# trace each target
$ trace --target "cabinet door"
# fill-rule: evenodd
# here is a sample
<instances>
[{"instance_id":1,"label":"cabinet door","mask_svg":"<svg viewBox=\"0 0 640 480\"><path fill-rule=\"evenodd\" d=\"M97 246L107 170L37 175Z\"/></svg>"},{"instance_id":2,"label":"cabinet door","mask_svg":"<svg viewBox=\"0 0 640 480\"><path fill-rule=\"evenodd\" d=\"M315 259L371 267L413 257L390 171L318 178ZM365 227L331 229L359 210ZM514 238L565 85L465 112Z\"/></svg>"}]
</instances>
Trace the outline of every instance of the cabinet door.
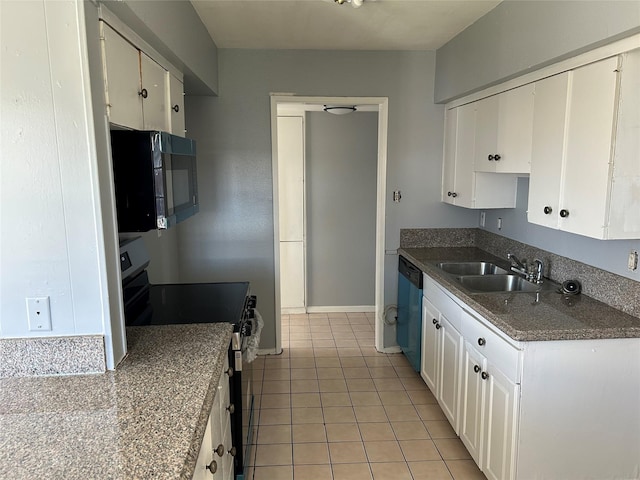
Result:
<instances>
[{"instance_id":1,"label":"cabinet door","mask_svg":"<svg viewBox=\"0 0 640 480\"><path fill-rule=\"evenodd\" d=\"M220 467L220 463L214 460L214 455L212 445L212 430L211 419L209 419L196 463L195 470L192 479L195 480L212 480L212 472L206 467L210 466L214 469Z\"/></svg>"},{"instance_id":2,"label":"cabinet door","mask_svg":"<svg viewBox=\"0 0 640 480\"><path fill-rule=\"evenodd\" d=\"M303 117L298 116L286 117L280 115L277 119L278 138L277 142L278 154L278 196L279 230L280 241L302 241L304 230L304 126Z\"/></svg>"},{"instance_id":3,"label":"cabinet door","mask_svg":"<svg viewBox=\"0 0 640 480\"><path fill-rule=\"evenodd\" d=\"M498 151L499 100L499 95L485 98L476 102L475 150L475 171L480 172L495 172L496 168L496 163L492 158Z\"/></svg>"},{"instance_id":4,"label":"cabinet door","mask_svg":"<svg viewBox=\"0 0 640 480\"><path fill-rule=\"evenodd\" d=\"M515 477L515 466L516 424L520 386L512 382L496 368L489 364L487 368L488 378L484 380L485 386L484 425L484 438L482 450L482 469L488 479L497 480L508 480Z\"/></svg>"},{"instance_id":5,"label":"cabinet door","mask_svg":"<svg viewBox=\"0 0 640 480\"><path fill-rule=\"evenodd\" d=\"M496 153L500 156L499 160L494 160L495 171L499 173L508 173L525 174L530 172L533 124L534 92L535 84L529 84L503 93L497 96L499 103L497 148Z\"/></svg>"},{"instance_id":6,"label":"cabinet door","mask_svg":"<svg viewBox=\"0 0 640 480\"><path fill-rule=\"evenodd\" d=\"M611 197L609 209L609 227L607 233L609 239L640 238L640 180L640 123L640 58L640 48L623 54L622 70L619 93L616 137L615 142L614 167Z\"/></svg>"},{"instance_id":7,"label":"cabinet door","mask_svg":"<svg viewBox=\"0 0 640 480\"><path fill-rule=\"evenodd\" d=\"M474 207L477 193L475 186L474 160L475 142L474 133L476 121L476 110L474 104L469 104L458 107L457 120L456 151L455 171L454 204L460 206L470 208Z\"/></svg>"},{"instance_id":8,"label":"cabinet door","mask_svg":"<svg viewBox=\"0 0 640 480\"><path fill-rule=\"evenodd\" d=\"M455 197L452 196L455 191L455 174L456 152L457 120L458 122L458 108L453 108L445 112L445 127L444 140L443 163L442 188L441 193L441 201L450 204L455 204Z\"/></svg>"},{"instance_id":9,"label":"cabinet door","mask_svg":"<svg viewBox=\"0 0 640 480\"><path fill-rule=\"evenodd\" d=\"M421 375L427 385L433 394L437 397L437 381L440 338L439 329L435 327L439 324L439 319L440 315L437 309L423 296L422 303L422 356Z\"/></svg>"},{"instance_id":10,"label":"cabinet door","mask_svg":"<svg viewBox=\"0 0 640 480\"><path fill-rule=\"evenodd\" d=\"M563 190L560 205L560 213L566 212L565 216L559 219L561 230L596 238L603 238L607 215L611 172L610 166L617 82L618 78L618 57L613 57L573 70L569 93L568 113L569 117L566 138L566 160Z\"/></svg>"},{"instance_id":11,"label":"cabinet door","mask_svg":"<svg viewBox=\"0 0 640 480\"><path fill-rule=\"evenodd\" d=\"M143 129L142 104L142 98L139 94L140 90L140 52L106 24L101 22L102 33L103 65L108 118L111 123L136 129Z\"/></svg>"},{"instance_id":12,"label":"cabinet door","mask_svg":"<svg viewBox=\"0 0 640 480\"><path fill-rule=\"evenodd\" d=\"M280 242L280 282L281 308L305 308L305 293L304 246L303 242Z\"/></svg>"},{"instance_id":13,"label":"cabinet door","mask_svg":"<svg viewBox=\"0 0 640 480\"><path fill-rule=\"evenodd\" d=\"M169 88L169 104L168 115L171 134L183 137L185 136L184 96L183 82L171 74L168 74Z\"/></svg>"},{"instance_id":14,"label":"cabinet door","mask_svg":"<svg viewBox=\"0 0 640 480\"><path fill-rule=\"evenodd\" d=\"M166 77L167 71L145 54L141 52L140 57L141 80L142 92L146 92L146 99L143 95L143 117L144 129L168 131L167 118Z\"/></svg>"},{"instance_id":15,"label":"cabinet door","mask_svg":"<svg viewBox=\"0 0 640 480\"><path fill-rule=\"evenodd\" d=\"M439 395L438 399L443 410L457 434L459 431L459 408L460 376L462 352L463 340L461 335L441 314L440 318L441 330L440 369Z\"/></svg>"},{"instance_id":16,"label":"cabinet door","mask_svg":"<svg viewBox=\"0 0 640 480\"><path fill-rule=\"evenodd\" d=\"M537 224L552 228L558 228L559 210L559 203L562 177L564 172L564 142L567 108L566 109L569 81L569 72L547 78L537 83L535 93L531 168L528 203L528 221Z\"/></svg>"},{"instance_id":17,"label":"cabinet door","mask_svg":"<svg viewBox=\"0 0 640 480\"><path fill-rule=\"evenodd\" d=\"M482 469L481 455L483 424L483 405L484 383L481 377L481 372L485 370L486 364L485 358L477 352L469 342L465 341L463 352L462 383L460 426L460 437L478 466Z\"/></svg>"}]
</instances>

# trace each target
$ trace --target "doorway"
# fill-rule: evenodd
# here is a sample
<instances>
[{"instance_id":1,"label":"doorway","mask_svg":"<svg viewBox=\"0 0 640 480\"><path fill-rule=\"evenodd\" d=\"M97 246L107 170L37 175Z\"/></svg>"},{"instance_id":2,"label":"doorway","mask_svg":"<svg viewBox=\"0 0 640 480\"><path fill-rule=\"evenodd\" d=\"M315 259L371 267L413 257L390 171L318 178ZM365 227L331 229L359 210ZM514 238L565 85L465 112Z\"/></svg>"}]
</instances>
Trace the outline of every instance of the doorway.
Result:
<instances>
[{"instance_id":1,"label":"doorway","mask_svg":"<svg viewBox=\"0 0 640 480\"><path fill-rule=\"evenodd\" d=\"M373 152L376 158L371 184L375 187L375 195L370 196L375 204L375 225L371 225L369 237L374 236L376 241L370 238L375 254L374 288L375 344L378 351L385 351L383 346L384 272L384 261L386 174L387 128L388 121L387 112L388 99L381 97L304 97L271 95L272 152L274 207L274 256L275 260L276 346L274 353L282 352L281 319L282 309L281 294L290 294L281 288L281 264L286 269L288 263L297 267L303 281L296 283L298 298L302 292L304 299L302 304L298 303L299 312L318 312L325 311L321 307L307 308L306 299L306 264L296 259L306 258L306 244L304 243L307 224L301 213L303 207L292 206L285 200L290 194L301 196L301 200L305 198L304 188L291 187L289 180L293 177L288 174L284 176L279 167L281 154L283 159L293 151L301 149L300 142L279 142L278 128L298 130L303 129L306 112L322 112L324 105L341 106L357 105L358 111L371 112L376 116L373 126L377 128L377 151ZM300 233L292 234L291 223L288 218L291 212L302 222ZM300 168L291 169L294 178L301 176ZM354 306L354 311L362 311L362 305ZM281 190L286 193L283 198ZM316 269L320 263L316 261Z\"/></svg>"}]
</instances>

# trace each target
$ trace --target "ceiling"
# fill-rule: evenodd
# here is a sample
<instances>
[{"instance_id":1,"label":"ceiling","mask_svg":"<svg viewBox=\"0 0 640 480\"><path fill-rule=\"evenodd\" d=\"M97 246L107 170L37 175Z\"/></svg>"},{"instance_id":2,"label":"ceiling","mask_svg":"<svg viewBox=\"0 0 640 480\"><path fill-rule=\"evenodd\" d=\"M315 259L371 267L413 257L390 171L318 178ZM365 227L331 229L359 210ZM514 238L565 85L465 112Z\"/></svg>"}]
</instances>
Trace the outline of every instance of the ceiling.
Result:
<instances>
[{"instance_id":1,"label":"ceiling","mask_svg":"<svg viewBox=\"0 0 640 480\"><path fill-rule=\"evenodd\" d=\"M346 1L342 6L331 0L190 0L216 44L220 48L269 49L381 50L435 50L444 44L499 4L500 0L365 0L360 8L355 8Z\"/></svg>"}]
</instances>

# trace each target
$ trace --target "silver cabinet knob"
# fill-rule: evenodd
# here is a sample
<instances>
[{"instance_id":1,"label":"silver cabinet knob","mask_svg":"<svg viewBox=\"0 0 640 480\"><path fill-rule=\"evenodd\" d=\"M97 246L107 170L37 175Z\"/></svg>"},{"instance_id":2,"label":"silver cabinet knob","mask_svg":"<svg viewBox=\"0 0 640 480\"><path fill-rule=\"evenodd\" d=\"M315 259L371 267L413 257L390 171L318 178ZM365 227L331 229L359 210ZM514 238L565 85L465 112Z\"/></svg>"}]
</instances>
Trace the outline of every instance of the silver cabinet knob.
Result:
<instances>
[{"instance_id":1,"label":"silver cabinet knob","mask_svg":"<svg viewBox=\"0 0 640 480\"><path fill-rule=\"evenodd\" d=\"M207 469L213 474L215 474L217 471L217 462L214 460L212 460L210 464L206 466L206 470Z\"/></svg>"},{"instance_id":2,"label":"silver cabinet knob","mask_svg":"<svg viewBox=\"0 0 640 480\"><path fill-rule=\"evenodd\" d=\"M489 374L487 372L483 372L481 373L481 377L483 380L487 380L489 378Z\"/></svg>"},{"instance_id":3,"label":"silver cabinet knob","mask_svg":"<svg viewBox=\"0 0 640 480\"><path fill-rule=\"evenodd\" d=\"M234 371L235 370L231 367L229 367L225 372L229 377L233 377Z\"/></svg>"},{"instance_id":4,"label":"silver cabinet knob","mask_svg":"<svg viewBox=\"0 0 640 480\"><path fill-rule=\"evenodd\" d=\"M230 414L234 414L235 410L235 408L234 404L230 404L226 409Z\"/></svg>"},{"instance_id":5,"label":"silver cabinet knob","mask_svg":"<svg viewBox=\"0 0 640 480\"><path fill-rule=\"evenodd\" d=\"M237 456L236 455L236 447L234 446L227 452L233 457Z\"/></svg>"},{"instance_id":6,"label":"silver cabinet knob","mask_svg":"<svg viewBox=\"0 0 640 480\"><path fill-rule=\"evenodd\" d=\"M486 344L486 340L484 338L480 337L477 342L479 346L484 346Z\"/></svg>"}]
</instances>

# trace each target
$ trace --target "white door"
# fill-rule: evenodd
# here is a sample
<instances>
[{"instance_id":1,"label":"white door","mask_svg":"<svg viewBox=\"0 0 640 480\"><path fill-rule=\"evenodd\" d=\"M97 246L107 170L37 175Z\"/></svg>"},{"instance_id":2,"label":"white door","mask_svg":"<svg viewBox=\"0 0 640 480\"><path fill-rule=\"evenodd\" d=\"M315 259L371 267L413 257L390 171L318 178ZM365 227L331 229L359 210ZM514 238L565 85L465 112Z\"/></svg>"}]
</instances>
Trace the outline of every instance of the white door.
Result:
<instances>
[{"instance_id":1,"label":"white door","mask_svg":"<svg viewBox=\"0 0 640 480\"><path fill-rule=\"evenodd\" d=\"M457 434L459 431L459 401L461 352L463 344L463 339L459 332L441 314L440 318L441 332L440 367L439 400L444 413L445 413Z\"/></svg>"},{"instance_id":2,"label":"white door","mask_svg":"<svg viewBox=\"0 0 640 480\"><path fill-rule=\"evenodd\" d=\"M169 85L169 108L168 113L170 130L172 134L183 137L185 136L184 98L184 93L183 82L171 74L167 73Z\"/></svg>"},{"instance_id":3,"label":"white door","mask_svg":"<svg viewBox=\"0 0 640 480\"><path fill-rule=\"evenodd\" d=\"M278 201L279 223L280 257L280 276L281 308L286 311L303 311L306 307L305 274L304 213L304 121L302 116L278 116L277 120L278 144Z\"/></svg>"},{"instance_id":4,"label":"white door","mask_svg":"<svg viewBox=\"0 0 640 480\"><path fill-rule=\"evenodd\" d=\"M564 173L564 143L567 108L566 109L569 81L569 72L547 78L536 83L535 95L531 169L529 191L528 210L527 214L529 222L552 228L558 228L560 192Z\"/></svg>"},{"instance_id":5,"label":"white door","mask_svg":"<svg viewBox=\"0 0 640 480\"><path fill-rule=\"evenodd\" d=\"M438 365L440 341L439 342L440 335L439 331L436 327L439 323L440 314L436 308L424 297L422 299L422 346L421 375L427 385L436 398L437 396L437 385Z\"/></svg>"},{"instance_id":6,"label":"white door","mask_svg":"<svg viewBox=\"0 0 640 480\"><path fill-rule=\"evenodd\" d=\"M105 78L105 86L109 120L111 123L136 129L143 129L142 104L142 98L139 94L140 90L140 52L106 24L100 22L103 30L103 63Z\"/></svg>"},{"instance_id":7,"label":"white door","mask_svg":"<svg viewBox=\"0 0 640 480\"><path fill-rule=\"evenodd\" d=\"M460 429L460 438L465 445L478 466L482 469L481 452L482 445L483 417L483 391L484 383L481 377L481 373L485 370L486 362L485 358L473 348L469 342L465 342L463 353L462 382L461 408Z\"/></svg>"},{"instance_id":8,"label":"white door","mask_svg":"<svg viewBox=\"0 0 640 480\"><path fill-rule=\"evenodd\" d=\"M207 425L198 457L197 458L195 469L192 480L211 480L214 478L221 478L216 476L212 476L211 470L206 467L210 467L214 471L220 467L220 462L215 462L212 444L212 431L211 418L207 421Z\"/></svg>"},{"instance_id":9,"label":"white door","mask_svg":"<svg viewBox=\"0 0 640 480\"><path fill-rule=\"evenodd\" d=\"M140 55L141 81L143 102L143 111L144 129L168 131L167 118L166 75L167 71L145 54L141 52Z\"/></svg>"},{"instance_id":10,"label":"white door","mask_svg":"<svg viewBox=\"0 0 640 480\"><path fill-rule=\"evenodd\" d=\"M459 108L453 108L445 112L445 125L444 148L443 171L441 195L441 201L451 204L455 204L455 197L452 196L455 191L455 177L456 155L456 145L458 114Z\"/></svg>"},{"instance_id":11,"label":"white door","mask_svg":"<svg viewBox=\"0 0 640 480\"><path fill-rule=\"evenodd\" d=\"M500 158L493 161L497 173L530 173L532 140L534 96L535 84L529 84L497 95L499 100L497 152Z\"/></svg>"},{"instance_id":12,"label":"white door","mask_svg":"<svg viewBox=\"0 0 640 480\"><path fill-rule=\"evenodd\" d=\"M474 169L475 140L476 110L474 104L468 104L457 108L458 112L456 140L455 179L455 205L471 208L475 206L476 196L475 182L476 176Z\"/></svg>"},{"instance_id":13,"label":"white door","mask_svg":"<svg viewBox=\"0 0 640 480\"><path fill-rule=\"evenodd\" d=\"M602 239L606 218L611 171L610 166L618 68L618 57L613 57L573 70L569 98L568 127L566 137L566 172L560 206L560 228L565 231Z\"/></svg>"},{"instance_id":14,"label":"white door","mask_svg":"<svg viewBox=\"0 0 640 480\"><path fill-rule=\"evenodd\" d=\"M488 377L484 380L485 384L484 429L484 438L482 450L482 469L489 480L509 480L514 478L515 472L516 421L519 399L520 386L514 383L499 371L489 364L487 371Z\"/></svg>"},{"instance_id":15,"label":"white door","mask_svg":"<svg viewBox=\"0 0 640 480\"><path fill-rule=\"evenodd\" d=\"M495 172L496 168L496 162L492 159L498 152L498 127L499 105L499 95L485 98L476 102L475 143L475 171L480 172Z\"/></svg>"}]
</instances>

